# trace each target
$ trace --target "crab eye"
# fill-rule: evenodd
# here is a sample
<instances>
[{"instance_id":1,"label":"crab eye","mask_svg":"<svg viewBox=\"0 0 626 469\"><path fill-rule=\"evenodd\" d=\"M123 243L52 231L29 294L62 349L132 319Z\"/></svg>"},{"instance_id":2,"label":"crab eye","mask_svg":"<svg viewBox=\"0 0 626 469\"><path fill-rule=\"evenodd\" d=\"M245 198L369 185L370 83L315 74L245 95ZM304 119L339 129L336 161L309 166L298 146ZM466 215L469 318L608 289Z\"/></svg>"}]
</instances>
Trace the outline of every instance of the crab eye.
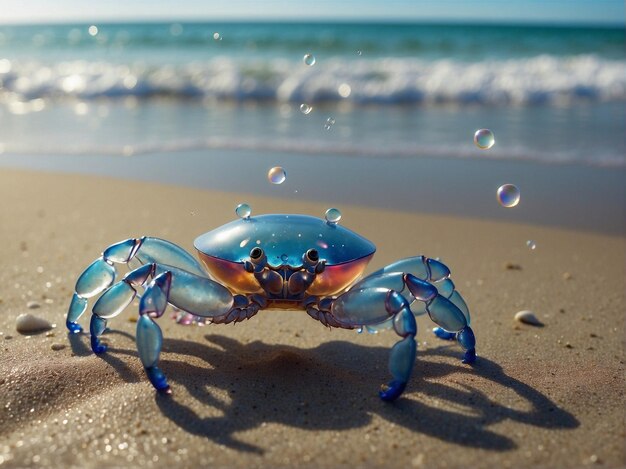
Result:
<instances>
[{"instance_id":1,"label":"crab eye","mask_svg":"<svg viewBox=\"0 0 626 469\"><path fill-rule=\"evenodd\" d=\"M264 254L263 249L262 249L258 247L254 247L250 252L250 258L256 260L260 259L263 255Z\"/></svg>"},{"instance_id":2,"label":"crab eye","mask_svg":"<svg viewBox=\"0 0 626 469\"><path fill-rule=\"evenodd\" d=\"M315 249L310 249L306 252L306 256L308 260L314 263L318 261L319 259L319 254L317 250Z\"/></svg>"}]
</instances>

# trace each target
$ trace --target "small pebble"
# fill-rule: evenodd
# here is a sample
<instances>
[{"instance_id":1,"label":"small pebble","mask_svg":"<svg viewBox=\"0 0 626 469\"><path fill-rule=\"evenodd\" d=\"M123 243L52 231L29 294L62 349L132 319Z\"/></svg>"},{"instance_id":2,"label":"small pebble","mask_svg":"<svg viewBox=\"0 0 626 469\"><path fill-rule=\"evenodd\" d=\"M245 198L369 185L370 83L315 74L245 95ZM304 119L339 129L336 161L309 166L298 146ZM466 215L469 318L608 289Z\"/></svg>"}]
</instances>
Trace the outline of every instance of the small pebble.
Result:
<instances>
[{"instance_id":1,"label":"small pebble","mask_svg":"<svg viewBox=\"0 0 626 469\"><path fill-rule=\"evenodd\" d=\"M132 323L137 323L138 319L136 316L132 316L128 318L128 321Z\"/></svg>"},{"instance_id":2,"label":"small pebble","mask_svg":"<svg viewBox=\"0 0 626 469\"><path fill-rule=\"evenodd\" d=\"M566 273L563 273L563 278L564 280L568 280L572 279L572 275L568 272L564 272Z\"/></svg>"},{"instance_id":3,"label":"small pebble","mask_svg":"<svg viewBox=\"0 0 626 469\"><path fill-rule=\"evenodd\" d=\"M52 324L51 324L46 320L30 314L22 314L17 317L16 322L16 328L17 332L24 334L32 333L37 332L49 330L53 328Z\"/></svg>"},{"instance_id":4,"label":"small pebble","mask_svg":"<svg viewBox=\"0 0 626 469\"><path fill-rule=\"evenodd\" d=\"M571 349L574 347L568 342L566 342L565 347Z\"/></svg>"},{"instance_id":5,"label":"small pebble","mask_svg":"<svg viewBox=\"0 0 626 469\"><path fill-rule=\"evenodd\" d=\"M540 321L538 319L532 311L528 310L522 310L515 314L514 319L520 322L532 325L539 326L543 326L543 323Z\"/></svg>"},{"instance_id":6,"label":"small pebble","mask_svg":"<svg viewBox=\"0 0 626 469\"><path fill-rule=\"evenodd\" d=\"M30 309L36 309L41 307L41 306L38 302L34 301L29 301L26 306Z\"/></svg>"},{"instance_id":7,"label":"small pebble","mask_svg":"<svg viewBox=\"0 0 626 469\"><path fill-rule=\"evenodd\" d=\"M506 262L503 267L507 270L522 270L522 269L521 265L510 262Z\"/></svg>"},{"instance_id":8,"label":"small pebble","mask_svg":"<svg viewBox=\"0 0 626 469\"><path fill-rule=\"evenodd\" d=\"M52 331L47 331L49 332L46 332L45 336L48 337L54 337L55 335L56 334Z\"/></svg>"},{"instance_id":9,"label":"small pebble","mask_svg":"<svg viewBox=\"0 0 626 469\"><path fill-rule=\"evenodd\" d=\"M59 351L65 348L67 346L63 344L61 344L56 343L51 345L51 349L54 351Z\"/></svg>"}]
</instances>

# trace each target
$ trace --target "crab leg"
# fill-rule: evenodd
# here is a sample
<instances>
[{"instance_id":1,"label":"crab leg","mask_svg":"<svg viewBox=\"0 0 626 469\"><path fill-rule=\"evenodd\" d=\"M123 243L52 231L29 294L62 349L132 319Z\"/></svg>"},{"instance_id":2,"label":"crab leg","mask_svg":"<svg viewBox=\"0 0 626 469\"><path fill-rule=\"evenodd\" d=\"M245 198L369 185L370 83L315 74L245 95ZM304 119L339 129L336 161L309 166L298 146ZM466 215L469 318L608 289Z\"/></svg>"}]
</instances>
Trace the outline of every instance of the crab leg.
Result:
<instances>
[{"instance_id":1,"label":"crab leg","mask_svg":"<svg viewBox=\"0 0 626 469\"><path fill-rule=\"evenodd\" d=\"M427 303L416 301L412 294L405 287L405 274L410 274L418 279L429 282L437 289L437 293L449 301L460 310L465 318L465 326L469 328L470 320L469 309L450 278L450 270L440 261L422 256L417 256L400 260L383 268L364 278L351 288L380 287L393 289L402 293L411 303L413 313L417 316L428 313L427 308ZM434 334L441 339L452 340L459 337L460 331L449 332L441 321L445 321L436 314L430 314L432 320L440 326L433 328ZM475 341L471 333L472 340L458 341L467 352L463 362L473 362L472 355ZM384 328L386 324L370 327L370 329ZM463 334L469 337L469 331ZM456 311L448 314L456 315Z\"/></svg>"},{"instance_id":2,"label":"crab leg","mask_svg":"<svg viewBox=\"0 0 626 469\"><path fill-rule=\"evenodd\" d=\"M171 266L154 264L157 275L147 287L140 301L139 310L140 317L137 323L137 334L136 338L138 351L141 361L152 384L160 392L169 392L169 385L164 374L157 365L162 345L162 333L160 327L152 320L163 315L168 303L193 314L205 317L227 317L234 311L239 314L236 305L243 306L240 299L235 297L223 286L205 277L201 277L181 269Z\"/></svg>"},{"instance_id":3,"label":"crab leg","mask_svg":"<svg viewBox=\"0 0 626 469\"><path fill-rule=\"evenodd\" d=\"M150 277L154 277L145 290L140 301L136 340L139 355L150 381L158 391L167 392L169 388L165 376L157 365L162 345L162 331L152 318L161 317L169 303L180 309L198 316L216 318L224 323L249 317L258 310L259 305L251 304L247 298L242 296L234 297L228 289L206 277L195 274L174 266L154 263L149 263L130 272L119 282L106 290L93 307L90 328L92 350L96 353L106 352L106 346L100 342L99 338L106 328L107 320L120 314L136 296L136 287L144 284Z\"/></svg>"},{"instance_id":4,"label":"crab leg","mask_svg":"<svg viewBox=\"0 0 626 469\"><path fill-rule=\"evenodd\" d=\"M447 266L440 261L422 256L417 256L402 259L386 266L370 275L360 282L372 277L379 276L386 273L399 272L410 273L421 280L436 281L450 277L450 271Z\"/></svg>"},{"instance_id":5,"label":"crab leg","mask_svg":"<svg viewBox=\"0 0 626 469\"><path fill-rule=\"evenodd\" d=\"M439 325L445 332L456 332L459 342L465 351L463 363L472 363L476 359L474 334L463 311L450 300L444 296L440 294L435 286L410 274L405 274L404 278L407 286L415 298L425 303L427 311L432 321Z\"/></svg>"},{"instance_id":6,"label":"crab leg","mask_svg":"<svg viewBox=\"0 0 626 469\"><path fill-rule=\"evenodd\" d=\"M150 283L141 299L139 309L140 318L137 323L136 340L138 353L150 381L157 391L167 393L171 392L166 377L157 365L162 345L162 332L159 326L154 322L150 316L159 317L163 314L166 308L172 281L172 274L168 272L163 272Z\"/></svg>"},{"instance_id":7,"label":"crab leg","mask_svg":"<svg viewBox=\"0 0 626 469\"><path fill-rule=\"evenodd\" d=\"M76 322L85 311L87 307L87 299L96 296L111 287L116 277L116 270L113 263L129 263L132 259L136 260L141 264L160 263L175 266L200 276L206 276L205 272L198 262L193 256L175 244L158 238L148 237L132 238L114 244L105 249L101 257L95 260L79 277L76 284L74 294L68 310L66 325L69 331L75 333L82 332L82 327ZM125 289L121 285L119 289Z\"/></svg>"},{"instance_id":8,"label":"crab leg","mask_svg":"<svg viewBox=\"0 0 626 469\"><path fill-rule=\"evenodd\" d=\"M107 347L98 340L106 328L107 320L119 315L132 301L135 297L137 293L136 288L143 285L150 277L154 277L156 268L156 264L146 264L126 274L123 279L106 290L99 298L92 309L92 315L90 325L91 342L92 350L97 354L104 353ZM79 326L73 322L72 326ZM86 308L86 299L84 305ZM68 323L70 322L68 314Z\"/></svg>"},{"instance_id":9,"label":"crab leg","mask_svg":"<svg viewBox=\"0 0 626 469\"><path fill-rule=\"evenodd\" d=\"M379 394L382 400L392 401L398 398L402 393L410 377L415 359L416 349L415 337L417 330L414 314L412 313L407 299L396 291L385 288L372 287L372 288L353 289L341 295L332 303L330 311L333 321L339 323L341 327L351 328L378 324L391 317L393 321L393 328L402 339L394 345L390 353L389 368L393 378L387 385L383 385Z\"/></svg>"}]
</instances>

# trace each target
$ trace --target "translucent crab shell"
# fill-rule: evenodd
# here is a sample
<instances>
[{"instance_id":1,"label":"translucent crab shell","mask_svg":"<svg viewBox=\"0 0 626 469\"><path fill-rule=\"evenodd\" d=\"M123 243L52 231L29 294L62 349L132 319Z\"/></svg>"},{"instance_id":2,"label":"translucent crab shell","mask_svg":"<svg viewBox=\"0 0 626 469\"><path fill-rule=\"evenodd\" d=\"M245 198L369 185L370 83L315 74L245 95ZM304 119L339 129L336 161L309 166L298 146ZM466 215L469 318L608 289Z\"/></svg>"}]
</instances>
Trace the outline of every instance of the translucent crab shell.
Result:
<instances>
[{"instance_id":1,"label":"translucent crab shell","mask_svg":"<svg viewBox=\"0 0 626 469\"><path fill-rule=\"evenodd\" d=\"M302 265L302 256L310 249L317 249L320 259L326 260L326 269L315 280L307 292L313 295L330 295L345 289L360 276L375 252L376 247L373 243L345 227L311 216L288 214L268 214L233 221L198 237L194 242L200 258L212 276L235 292L244 293L258 293L262 292L254 276L243 269L243 263L250 258L250 250L257 246L263 249L267 257L268 264L274 268L289 266L296 268Z\"/></svg>"}]
</instances>

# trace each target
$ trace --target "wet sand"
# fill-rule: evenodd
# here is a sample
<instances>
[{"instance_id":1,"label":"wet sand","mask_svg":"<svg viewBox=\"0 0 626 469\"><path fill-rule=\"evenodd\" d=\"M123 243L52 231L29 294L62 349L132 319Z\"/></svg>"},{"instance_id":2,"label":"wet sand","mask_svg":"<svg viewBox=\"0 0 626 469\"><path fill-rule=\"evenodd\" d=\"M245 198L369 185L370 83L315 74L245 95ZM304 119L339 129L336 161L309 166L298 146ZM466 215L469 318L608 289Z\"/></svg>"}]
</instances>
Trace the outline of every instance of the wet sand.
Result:
<instances>
[{"instance_id":1,"label":"wet sand","mask_svg":"<svg viewBox=\"0 0 626 469\"><path fill-rule=\"evenodd\" d=\"M157 396L144 374L134 344L136 310L132 307L110 322L109 352L101 357L91 354L86 333L68 337L63 324L76 277L109 244L132 236L149 235L167 238L190 250L195 236L234 219L234 207L245 200L255 213L290 212L322 216L328 204L231 192L219 192L93 177L3 169L0 175L0 231L1 235L0 312L0 467L400 467L621 467L625 466L624 385L625 238L563 229L406 212L342 204L343 224L373 241L379 250L367 270L372 271L399 258L419 254L440 258L452 268L452 277L471 309L479 359L474 367L461 364L459 344L435 339L428 318L419 317L419 349L413 377L402 398L391 405L378 400L377 389L387 379L388 349L398 338L390 332L373 335L327 329L300 311L268 311L235 326L179 327L165 313L160 322L165 338L161 362L174 391L170 397ZM16 316L29 312L57 324L51 332L27 336L15 332ZM535 327L513 321L515 312L532 309L545 326ZM537 242L536 250L526 248L528 238Z\"/></svg>"},{"instance_id":2,"label":"wet sand","mask_svg":"<svg viewBox=\"0 0 626 469\"><path fill-rule=\"evenodd\" d=\"M196 150L138 154L128 157L117 157L107 154L48 155L6 154L0 158L0 167L107 176L135 181L139 180L230 192L247 191L255 194L306 201L322 201L330 206L352 204L417 214L443 215L466 218L535 224L623 236L626 231L626 167L604 167L559 163L548 164L504 158L492 159L487 153L472 157L370 157L362 155L316 154L314 149L308 154L270 151L259 144L259 148L247 150ZM521 200L515 210L504 210L495 202L497 188L506 183L516 184L521 192ZM286 182L280 185L268 184L265 176L270 167L283 165L288 175Z\"/></svg>"}]
</instances>

